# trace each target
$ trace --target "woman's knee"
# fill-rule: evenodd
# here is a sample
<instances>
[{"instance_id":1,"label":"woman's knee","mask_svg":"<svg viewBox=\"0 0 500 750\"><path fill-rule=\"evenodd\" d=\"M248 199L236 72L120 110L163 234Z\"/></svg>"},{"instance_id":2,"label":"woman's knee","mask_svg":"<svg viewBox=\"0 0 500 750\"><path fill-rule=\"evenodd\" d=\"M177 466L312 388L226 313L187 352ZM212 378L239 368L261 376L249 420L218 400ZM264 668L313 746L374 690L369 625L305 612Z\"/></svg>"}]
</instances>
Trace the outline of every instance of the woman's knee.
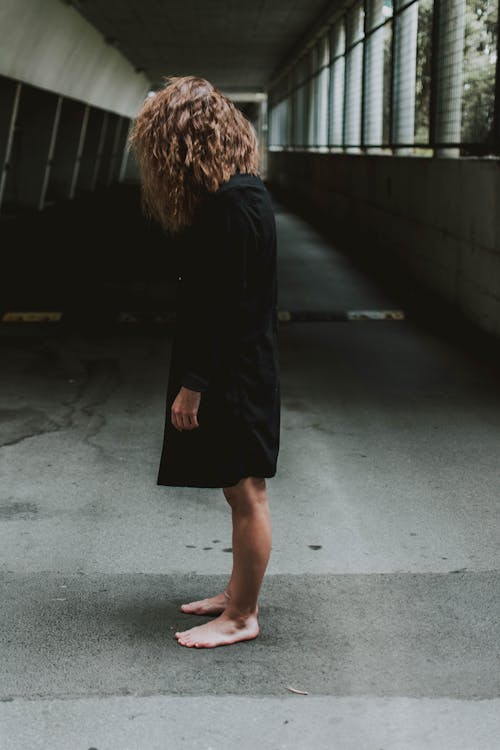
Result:
<instances>
[{"instance_id":1,"label":"woman's knee","mask_svg":"<svg viewBox=\"0 0 500 750\"><path fill-rule=\"evenodd\" d=\"M267 500L265 479L257 477L247 477L242 479L235 485L223 488L223 492L227 501L234 510L246 512L268 501Z\"/></svg>"}]
</instances>

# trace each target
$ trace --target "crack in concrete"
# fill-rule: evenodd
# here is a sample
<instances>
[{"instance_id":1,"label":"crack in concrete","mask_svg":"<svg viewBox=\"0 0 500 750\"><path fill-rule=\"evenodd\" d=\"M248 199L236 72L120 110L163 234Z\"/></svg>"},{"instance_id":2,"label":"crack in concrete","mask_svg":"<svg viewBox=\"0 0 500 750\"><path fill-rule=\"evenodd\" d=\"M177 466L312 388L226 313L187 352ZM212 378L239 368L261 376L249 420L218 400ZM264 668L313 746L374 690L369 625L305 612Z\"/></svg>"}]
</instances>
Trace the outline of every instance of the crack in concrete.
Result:
<instances>
[{"instance_id":1,"label":"crack in concrete","mask_svg":"<svg viewBox=\"0 0 500 750\"><path fill-rule=\"evenodd\" d=\"M0 447L5 448L12 445L17 445L25 440L42 435L44 435L49 432L57 432L65 427L65 425L55 421L48 419L45 426L38 429L29 429L28 433L11 439L12 440L4 440L0 441Z\"/></svg>"},{"instance_id":2,"label":"crack in concrete","mask_svg":"<svg viewBox=\"0 0 500 750\"><path fill-rule=\"evenodd\" d=\"M96 412L96 408L105 404L123 381L121 375L118 360L111 358L82 359L85 369L85 377L74 400L70 402L71 406L68 416L70 427L78 428L78 422L81 415L88 417L81 440L87 445L98 451L102 458L114 459L114 455L93 440L107 424L107 420L104 414Z\"/></svg>"},{"instance_id":3,"label":"crack in concrete","mask_svg":"<svg viewBox=\"0 0 500 750\"><path fill-rule=\"evenodd\" d=\"M81 359L84 369L78 389L73 398L62 402L63 407L67 407L67 411L56 419L49 417L41 410L28 407L1 410L0 415L4 424L10 420L15 423L16 418L24 421L17 427L16 437L0 441L0 447L8 447L19 444L25 440L61 430L81 427L80 420L86 417L84 427L83 442L101 453L105 458L113 458L111 454L93 440L107 424L106 417L95 410L106 403L122 382L118 360L111 358Z\"/></svg>"}]
</instances>

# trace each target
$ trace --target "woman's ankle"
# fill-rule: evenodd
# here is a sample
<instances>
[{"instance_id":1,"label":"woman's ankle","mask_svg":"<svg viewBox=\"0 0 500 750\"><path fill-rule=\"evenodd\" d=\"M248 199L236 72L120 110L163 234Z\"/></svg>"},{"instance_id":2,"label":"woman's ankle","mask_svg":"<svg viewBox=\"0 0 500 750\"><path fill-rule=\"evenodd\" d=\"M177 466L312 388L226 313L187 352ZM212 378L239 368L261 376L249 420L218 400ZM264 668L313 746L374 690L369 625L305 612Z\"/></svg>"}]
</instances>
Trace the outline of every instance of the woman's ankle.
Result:
<instances>
[{"instance_id":1,"label":"woman's ankle","mask_svg":"<svg viewBox=\"0 0 500 750\"><path fill-rule=\"evenodd\" d=\"M257 617L258 613L258 607L256 604L253 608L246 606L237 606L233 603L228 603L224 613L227 618L233 620L239 624L244 625L248 619Z\"/></svg>"}]
</instances>

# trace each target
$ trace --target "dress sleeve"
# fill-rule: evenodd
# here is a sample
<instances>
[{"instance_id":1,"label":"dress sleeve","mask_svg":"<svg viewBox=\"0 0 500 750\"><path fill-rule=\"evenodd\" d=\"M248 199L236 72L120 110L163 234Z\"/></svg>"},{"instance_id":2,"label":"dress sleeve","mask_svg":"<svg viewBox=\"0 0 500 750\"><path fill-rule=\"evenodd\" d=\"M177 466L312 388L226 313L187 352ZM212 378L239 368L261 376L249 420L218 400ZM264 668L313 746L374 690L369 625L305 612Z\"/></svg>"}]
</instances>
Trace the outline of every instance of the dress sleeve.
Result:
<instances>
[{"instance_id":1,"label":"dress sleeve","mask_svg":"<svg viewBox=\"0 0 500 750\"><path fill-rule=\"evenodd\" d=\"M184 265L185 270L182 281L179 328L178 332L181 339L182 360L180 384L194 391L203 392L209 390L211 378L215 369L220 362L220 347L224 345L225 336L237 318L237 312L246 284L246 253L248 229L241 209L227 193L215 197L211 200L196 231Z\"/></svg>"}]
</instances>

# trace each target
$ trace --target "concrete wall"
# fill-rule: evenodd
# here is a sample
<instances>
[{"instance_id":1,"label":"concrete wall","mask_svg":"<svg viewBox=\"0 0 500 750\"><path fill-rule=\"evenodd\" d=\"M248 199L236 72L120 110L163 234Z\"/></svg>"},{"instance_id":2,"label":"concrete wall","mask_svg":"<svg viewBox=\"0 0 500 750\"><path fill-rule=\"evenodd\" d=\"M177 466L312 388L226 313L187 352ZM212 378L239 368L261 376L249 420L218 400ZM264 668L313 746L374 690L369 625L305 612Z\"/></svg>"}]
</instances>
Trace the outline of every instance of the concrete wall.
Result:
<instances>
[{"instance_id":1,"label":"concrete wall","mask_svg":"<svg viewBox=\"0 0 500 750\"><path fill-rule=\"evenodd\" d=\"M58 202L72 199L77 195L124 181L130 159L126 145L131 119L46 90L0 77L0 219L33 209L41 210Z\"/></svg>"},{"instance_id":2,"label":"concrete wall","mask_svg":"<svg viewBox=\"0 0 500 750\"><path fill-rule=\"evenodd\" d=\"M106 43L104 37L71 6L59 0L0 0L0 75L38 87L130 118L134 117L149 88L149 80L141 73L137 73L134 67L118 50Z\"/></svg>"},{"instance_id":3,"label":"concrete wall","mask_svg":"<svg viewBox=\"0 0 500 750\"><path fill-rule=\"evenodd\" d=\"M372 155L368 156L301 152L271 151L268 156L268 180L270 184L292 191L311 209L328 219L340 241L358 241L364 243L369 253L395 254L413 276L463 311L465 315L489 332L500 335L500 162L495 159L469 157L458 159Z\"/></svg>"}]
</instances>

